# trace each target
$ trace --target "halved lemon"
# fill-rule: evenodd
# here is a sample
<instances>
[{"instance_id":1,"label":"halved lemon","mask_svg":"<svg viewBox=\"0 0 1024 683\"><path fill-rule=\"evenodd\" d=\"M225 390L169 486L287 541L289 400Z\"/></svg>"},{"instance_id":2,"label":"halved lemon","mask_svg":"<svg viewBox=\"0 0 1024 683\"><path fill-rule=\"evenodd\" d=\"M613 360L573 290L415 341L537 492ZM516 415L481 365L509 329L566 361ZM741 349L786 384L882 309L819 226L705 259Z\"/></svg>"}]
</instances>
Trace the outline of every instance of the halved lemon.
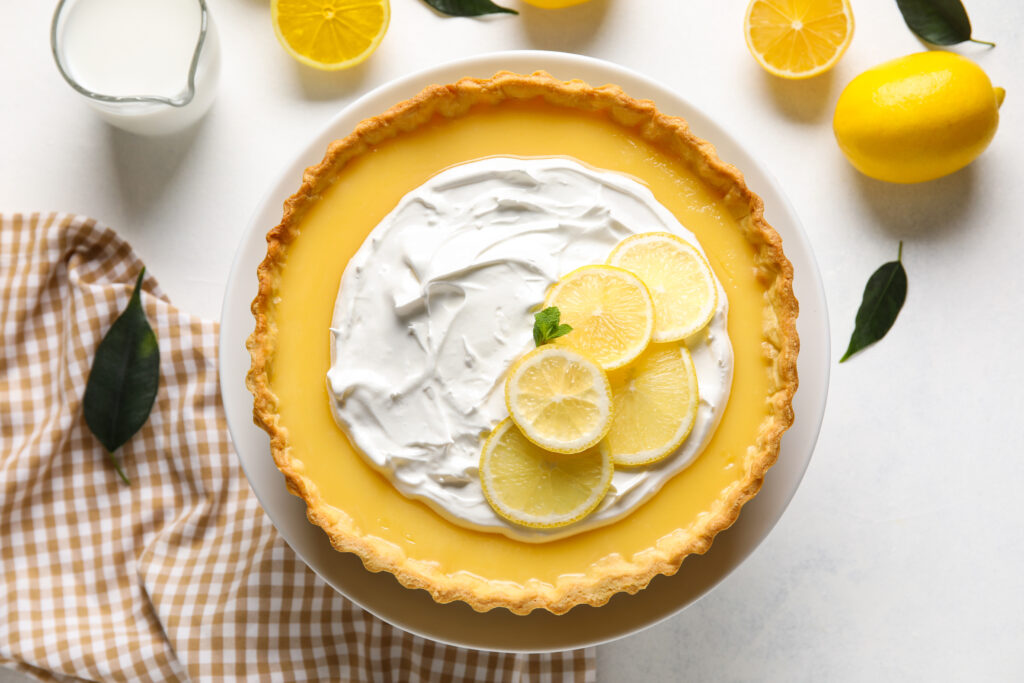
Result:
<instances>
[{"instance_id":1,"label":"halved lemon","mask_svg":"<svg viewBox=\"0 0 1024 683\"><path fill-rule=\"evenodd\" d=\"M512 419L529 440L546 450L564 454L579 453L597 444L610 428L612 417L611 388L607 376L594 361L573 350L548 344L527 353L512 365L507 376L505 388L506 404Z\"/></svg>"},{"instance_id":2,"label":"halved lemon","mask_svg":"<svg viewBox=\"0 0 1024 683\"><path fill-rule=\"evenodd\" d=\"M637 357L649 343L654 326L655 311L651 297L641 279L629 271L605 265L589 265L573 270L552 286L547 295L544 306L559 308L561 322L572 326L572 332L556 339L554 343L577 349L595 360L606 370L622 367Z\"/></svg>"},{"instance_id":3,"label":"halved lemon","mask_svg":"<svg viewBox=\"0 0 1024 683\"><path fill-rule=\"evenodd\" d=\"M491 507L503 518L524 526L539 528L550 528L568 525L586 516L598 506L610 487L613 470L611 460L596 447L571 457L545 451L526 439L510 418L505 418L489 435L482 449L479 469L483 492Z\"/></svg>"},{"instance_id":4,"label":"halved lemon","mask_svg":"<svg viewBox=\"0 0 1024 683\"><path fill-rule=\"evenodd\" d=\"M689 435L695 422L699 400L696 371L689 351L682 343L652 344L633 364L610 374L614 408L612 427L600 445L616 466L633 466L649 464L662 459L675 451Z\"/></svg>"},{"instance_id":5,"label":"halved lemon","mask_svg":"<svg viewBox=\"0 0 1024 683\"><path fill-rule=\"evenodd\" d=\"M272 19L276 34L283 47L296 59L309 66L323 70L340 70L360 64L375 51L387 31L390 17L389 0L271 0Z\"/></svg>"},{"instance_id":6,"label":"halved lemon","mask_svg":"<svg viewBox=\"0 0 1024 683\"><path fill-rule=\"evenodd\" d=\"M748 49L761 66L774 75L790 79L808 78L822 73L833 67L843 55L852 39L855 24L849 0L752 0L748 6L744 22L744 30Z\"/></svg>"},{"instance_id":7,"label":"halved lemon","mask_svg":"<svg viewBox=\"0 0 1024 683\"><path fill-rule=\"evenodd\" d=\"M623 268L635 274L645 283L654 303L655 322L651 340L657 343L681 340L701 330L713 317L717 304L717 286L707 260L691 245L674 234L662 232L636 234L625 239L614 248L608 259L609 264Z\"/></svg>"}]
</instances>

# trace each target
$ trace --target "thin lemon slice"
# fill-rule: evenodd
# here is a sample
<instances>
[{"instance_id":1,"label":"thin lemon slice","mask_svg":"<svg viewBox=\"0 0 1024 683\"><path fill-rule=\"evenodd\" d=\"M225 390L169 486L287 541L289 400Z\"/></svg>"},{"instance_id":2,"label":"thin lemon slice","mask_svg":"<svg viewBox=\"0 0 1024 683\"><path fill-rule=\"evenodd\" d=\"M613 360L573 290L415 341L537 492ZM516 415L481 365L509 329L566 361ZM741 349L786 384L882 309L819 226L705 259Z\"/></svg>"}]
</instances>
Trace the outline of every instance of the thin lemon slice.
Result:
<instances>
[{"instance_id":1,"label":"thin lemon slice","mask_svg":"<svg viewBox=\"0 0 1024 683\"><path fill-rule=\"evenodd\" d=\"M375 51L387 31L390 17L389 0L271 0L272 19L277 37L283 46L294 58L307 65L322 70L340 70L360 64Z\"/></svg>"},{"instance_id":2,"label":"thin lemon slice","mask_svg":"<svg viewBox=\"0 0 1024 683\"><path fill-rule=\"evenodd\" d=\"M547 450L564 454L581 452L598 443L608 431L612 418L611 388L607 376L596 363L573 350L549 344L540 347L526 354L512 365L507 376L505 388L506 404L512 419L529 440Z\"/></svg>"},{"instance_id":3,"label":"thin lemon slice","mask_svg":"<svg viewBox=\"0 0 1024 683\"><path fill-rule=\"evenodd\" d=\"M610 374L614 407L613 425L600 445L616 466L632 466L649 464L662 459L674 452L688 437L695 423L699 401L697 377L691 356L685 345L678 343L651 345L633 364Z\"/></svg>"},{"instance_id":4,"label":"thin lemon slice","mask_svg":"<svg viewBox=\"0 0 1024 683\"><path fill-rule=\"evenodd\" d=\"M650 341L655 319L653 303L645 285L637 276L623 269L602 265L583 266L566 275L549 290L544 305L558 307L562 323L572 326L573 331L556 339L556 343L579 350L595 360L606 370L622 367L637 357Z\"/></svg>"},{"instance_id":5,"label":"thin lemon slice","mask_svg":"<svg viewBox=\"0 0 1024 683\"><path fill-rule=\"evenodd\" d=\"M744 22L744 30L748 49L761 66L774 75L790 79L808 78L822 73L833 67L843 55L852 40L854 25L853 15L849 0L752 0L748 6Z\"/></svg>"},{"instance_id":6,"label":"thin lemon slice","mask_svg":"<svg viewBox=\"0 0 1024 683\"><path fill-rule=\"evenodd\" d=\"M613 467L609 457L596 447L571 457L545 451L526 439L510 418L505 418L489 435L482 450L480 462L480 478L484 494L490 505L501 517L520 525L539 528L550 528L568 525L586 516L598 506L610 487Z\"/></svg>"},{"instance_id":7,"label":"thin lemon slice","mask_svg":"<svg viewBox=\"0 0 1024 683\"><path fill-rule=\"evenodd\" d=\"M628 270L636 274L646 285L654 302L655 322L651 340L658 343L681 340L701 330L713 317L717 304L717 286L710 267L702 255L691 245L671 233L653 232L634 235L625 239L614 248L608 259L608 263Z\"/></svg>"}]
</instances>

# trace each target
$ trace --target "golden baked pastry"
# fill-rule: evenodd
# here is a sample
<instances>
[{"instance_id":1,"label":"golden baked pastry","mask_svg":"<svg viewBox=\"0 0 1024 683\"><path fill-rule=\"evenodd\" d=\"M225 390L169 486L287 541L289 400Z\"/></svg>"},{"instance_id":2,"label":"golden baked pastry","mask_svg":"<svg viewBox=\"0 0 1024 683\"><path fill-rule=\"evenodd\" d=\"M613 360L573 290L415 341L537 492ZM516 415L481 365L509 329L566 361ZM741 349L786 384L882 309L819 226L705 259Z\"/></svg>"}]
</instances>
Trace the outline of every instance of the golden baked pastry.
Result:
<instances>
[{"instance_id":1,"label":"golden baked pastry","mask_svg":"<svg viewBox=\"0 0 1024 683\"><path fill-rule=\"evenodd\" d=\"M783 253L780 235L763 219L763 201L747 187L739 170L719 159L712 145L692 134L684 120L660 113L652 102L633 99L613 85L594 87L580 81L562 82L542 72L526 75L502 72L489 79L464 79L447 86L434 86L359 125L349 136L331 143L322 162L306 170L300 189L285 202L282 221L268 233L268 254L259 268L259 291L251 307L257 324L247 343L253 361L246 382L254 397L254 421L270 434L271 452L292 493L306 500L309 520L324 529L336 550L358 554L369 571L390 571L405 587L425 589L439 602L463 601L479 612L502 606L520 615L541 608L560 615L578 604L601 605L616 593L641 591L658 574L673 575L687 555L707 552L716 534L732 525L778 456L782 434L793 422L792 399L797 386L797 303L792 290L792 266ZM610 525L546 543L532 544L456 526L418 501L407 499L361 459L332 418L324 379L330 362L328 332L341 273L369 231L410 191L447 166L494 155L571 157L598 168L621 172L642 180L660 202L696 234L729 298L728 328L735 354L734 386L717 431L703 453L640 508Z\"/></svg>"}]
</instances>

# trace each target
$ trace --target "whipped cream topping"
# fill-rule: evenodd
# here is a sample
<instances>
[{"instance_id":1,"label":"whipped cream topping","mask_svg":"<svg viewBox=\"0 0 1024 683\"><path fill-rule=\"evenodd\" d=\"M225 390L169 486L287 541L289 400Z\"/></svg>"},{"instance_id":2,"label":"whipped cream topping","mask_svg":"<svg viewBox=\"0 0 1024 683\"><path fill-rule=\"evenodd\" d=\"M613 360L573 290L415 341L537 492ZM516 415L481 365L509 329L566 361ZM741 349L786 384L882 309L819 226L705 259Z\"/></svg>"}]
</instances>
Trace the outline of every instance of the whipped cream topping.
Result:
<instances>
[{"instance_id":1,"label":"whipped cream topping","mask_svg":"<svg viewBox=\"0 0 1024 683\"><path fill-rule=\"evenodd\" d=\"M553 282L580 266L604 262L612 248L630 234L659 231L675 233L702 251L694 236L638 181L617 173L596 170L566 158L492 157L448 168L405 196L372 232L348 264L341 281L331 327L331 366L326 378L334 417L366 460L405 495L424 502L452 523L529 542L553 540L610 523L634 510L695 459L711 439L728 399L734 361L726 327L728 302L719 282L718 308L709 326L686 341L697 371L700 400L696 423L689 437L675 453L653 465L615 470L610 491L596 511L570 526L550 530L520 527L496 515L484 497L477 472L483 437L507 414L503 390L507 368L532 347L533 316Z\"/></svg>"}]
</instances>

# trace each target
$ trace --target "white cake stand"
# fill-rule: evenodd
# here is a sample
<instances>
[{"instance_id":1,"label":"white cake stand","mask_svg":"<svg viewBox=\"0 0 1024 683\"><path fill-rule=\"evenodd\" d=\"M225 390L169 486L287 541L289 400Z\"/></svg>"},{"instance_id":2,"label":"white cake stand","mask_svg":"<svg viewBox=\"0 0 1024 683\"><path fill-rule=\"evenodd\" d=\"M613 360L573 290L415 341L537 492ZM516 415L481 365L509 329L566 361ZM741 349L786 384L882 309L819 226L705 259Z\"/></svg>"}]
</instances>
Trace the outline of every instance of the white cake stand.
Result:
<instances>
[{"instance_id":1,"label":"white cake stand","mask_svg":"<svg viewBox=\"0 0 1024 683\"><path fill-rule=\"evenodd\" d=\"M273 523L291 547L327 583L372 614L404 630L434 640L468 648L516 652L556 651L593 645L624 637L671 617L699 599L732 572L763 541L786 509L810 460L824 413L829 375L829 330L824 290L811 247L795 213L776 181L750 154L708 116L668 88L615 64L571 54L539 51L515 51L463 59L413 74L379 87L348 106L317 134L287 167L256 210L240 244L227 285L221 318L220 377L226 415L239 458L253 489ZM255 325L249 308L257 287L256 270L266 251L265 234L280 221L282 203L299 185L303 169L320 161L329 142L350 132L360 120L379 113L430 84L453 82L464 76L487 77L501 70L528 73L542 69L561 79L579 78L593 84L616 83L632 96L654 100L663 112L684 117L697 135L713 143L722 159L741 168L749 186L765 200L767 218L780 234L795 271L794 288L801 307L798 324L801 346L798 364L800 387L794 400L795 424L785 435L777 464L770 471L758 496L745 506L736 525L717 537L708 555L687 557L676 576L655 578L648 588L633 596L620 594L600 609L582 605L559 617L540 610L520 617L500 608L480 615L462 603L439 605L425 591L405 589L389 574L374 574L365 570L357 556L335 552L323 531L306 520L304 502L288 493L271 457L267 435L252 423L252 398L243 384L250 362L244 341Z\"/></svg>"}]
</instances>

